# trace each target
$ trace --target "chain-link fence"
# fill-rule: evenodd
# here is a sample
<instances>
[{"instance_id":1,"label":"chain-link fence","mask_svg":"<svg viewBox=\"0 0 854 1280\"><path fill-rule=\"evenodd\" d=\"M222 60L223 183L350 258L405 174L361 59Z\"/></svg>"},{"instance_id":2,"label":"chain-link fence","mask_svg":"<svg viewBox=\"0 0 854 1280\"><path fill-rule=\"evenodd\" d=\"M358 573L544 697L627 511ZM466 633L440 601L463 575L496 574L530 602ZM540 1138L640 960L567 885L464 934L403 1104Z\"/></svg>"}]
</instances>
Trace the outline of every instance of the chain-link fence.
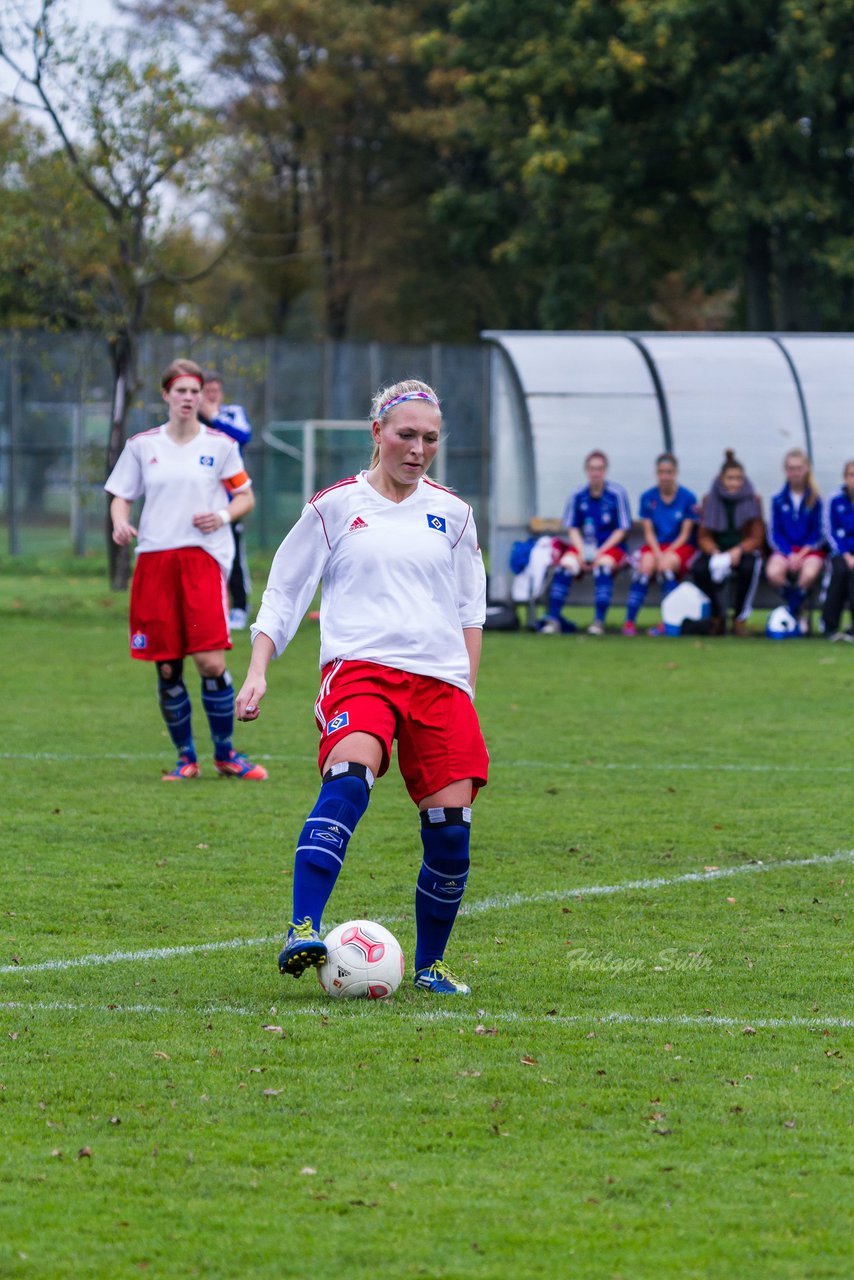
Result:
<instances>
[{"instance_id":1,"label":"chain-link fence","mask_svg":"<svg viewBox=\"0 0 854 1280\"><path fill-rule=\"evenodd\" d=\"M434 344L425 346L348 342L302 343L273 338L239 341L149 335L141 342L141 389L129 413L128 436L165 420L159 388L161 370L174 358L185 355L223 375L226 402L242 403L253 425L253 439L245 454L259 502L246 528L250 548L275 547L300 510L306 479L304 444L310 437L318 488L369 463L371 449L367 413L376 387L406 377L421 377L439 390L445 417L443 458L438 476L474 506L482 542L487 538L489 356L485 348ZM99 551L105 544L106 499L103 488L112 391L111 365L104 338L95 334L0 333L0 552L46 557ZM305 422L365 421L364 435L318 426L306 435Z\"/></svg>"}]
</instances>

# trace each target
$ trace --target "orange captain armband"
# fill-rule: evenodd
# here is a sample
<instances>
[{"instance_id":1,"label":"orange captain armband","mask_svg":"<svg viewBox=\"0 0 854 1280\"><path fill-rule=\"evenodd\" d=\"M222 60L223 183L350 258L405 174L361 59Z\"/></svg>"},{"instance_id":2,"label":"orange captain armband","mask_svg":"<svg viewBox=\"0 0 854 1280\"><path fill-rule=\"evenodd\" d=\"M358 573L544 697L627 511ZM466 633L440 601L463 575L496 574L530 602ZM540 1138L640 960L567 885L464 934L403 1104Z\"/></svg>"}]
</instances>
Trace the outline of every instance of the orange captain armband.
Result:
<instances>
[{"instance_id":1,"label":"orange captain armband","mask_svg":"<svg viewBox=\"0 0 854 1280\"><path fill-rule=\"evenodd\" d=\"M223 484L228 492L233 494L251 486L251 479L245 470L223 480Z\"/></svg>"}]
</instances>

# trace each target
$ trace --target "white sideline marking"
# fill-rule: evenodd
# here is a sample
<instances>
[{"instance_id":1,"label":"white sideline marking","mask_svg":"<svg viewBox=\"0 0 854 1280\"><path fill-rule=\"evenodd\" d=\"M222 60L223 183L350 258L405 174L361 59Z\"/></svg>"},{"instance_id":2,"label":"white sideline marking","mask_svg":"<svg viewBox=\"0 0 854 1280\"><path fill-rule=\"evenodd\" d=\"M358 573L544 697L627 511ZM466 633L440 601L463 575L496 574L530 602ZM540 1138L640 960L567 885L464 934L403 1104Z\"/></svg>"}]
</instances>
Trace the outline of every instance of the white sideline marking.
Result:
<instances>
[{"instance_id":1,"label":"white sideline marking","mask_svg":"<svg viewBox=\"0 0 854 1280\"><path fill-rule=\"evenodd\" d=\"M476 1015L477 1023L510 1022L524 1024L576 1024L617 1025L630 1024L674 1027L749 1028L755 1030L795 1028L801 1029L854 1028L854 1018L830 1016L824 1018L788 1017L735 1018L731 1016L674 1014L666 1015L648 1015L613 1012L606 1014L591 1013L568 1015L529 1015L512 1012L490 1014L480 1009ZM13 1002L0 1002L0 1010L31 1012L73 1012L153 1015L187 1013L205 1017L218 1015L265 1018L261 1010L237 1006L213 1004L189 1009L148 1004L130 1005L99 1005L65 1002ZM278 1011L269 1017L280 1022L295 1017L316 1017L346 1019L376 1017L377 1004L359 1001L343 1005L303 1006ZM396 1018L419 1022L452 1021L460 1024L467 1018L463 1009L394 1010Z\"/></svg>"},{"instance_id":2,"label":"white sideline marking","mask_svg":"<svg viewBox=\"0 0 854 1280\"><path fill-rule=\"evenodd\" d=\"M142 962L215 951L268 945L276 940L268 937L234 939L226 941L129 951L119 951L103 954L91 954L73 959L52 960L26 965L7 965L0 968L0 974L22 972L55 971L125 962Z\"/></svg>"},{"instance_id":3,"label":"white sideline marking","mask_svg":"<svg viewBox=\"0 0 854 1280\"><path fill-rule=\"evenodd\" d=\"M779 869L785 867L805 867L854 860L854 850L839 851L829 855L819 855L812 858L774 862L759 861L738 866L707 871L687 873L673 877L654 877L612 885L589 886L573 889L548 891L534 895L514 895L496 896L461 906L460 914L472 915L495 909L505 909L509 907L643 890L657 889L678 884L704 882L750 873L755 873Z\"/></svg>"},{"instance_id":4,"label":"white sideline marking","mask_svg":"<svg viewBox=\"0 0 854 1280\"><path fill-rule=\"evenodd\" d=\"M680 884L705 882L751 873L826 865L854 861L854 850L840 850L832 854L803 859L768 862L759 861L729 868L687 873L672 877L656 877L609 885L582 886L530 895L516 894L486 898L462 907L460 915L473 915L520 906L668 887ZM281 936L275 936L157 948L135 951L118 951L105 954L92 954L72 959L63 959L0 967L0 974L24 973L65 970L124 962L141 962L216 951L269 945L281 942ZM410 917L378 917L378 922L388 924L399 923Z\"/></svg>"},{"instance_id":5,"label":"white sideline marking","mask_svg":"<svg viewBox=\"0 0 854 1280\"><path fill-rule=\"evenodd\" d=\"M804 763L742 763L707 761L672 762L602 762L587 760L570 761L517 759L491 760L491 768L528 769L570 771L576 772L583 769L611 771L663 772L727 772L752 773L804 772ZM168 751L142 753L138 752L112 753L0 752L0 760L35 762L116 761L162 761L170 755ZM253 758L260 761L286 763L312 763L312 757L306 754L288 755L253 753ZM826 764L821 767L821 773L854 773L854 764L848 766Z\"/></svg>"},{"instance_id":6,"label":"white sideline marking","mask_svg":"<svg viewBox=\"0 0 854 1280\"><path fill-rule=\"evenodd\" d=\"M765 764L722 762L634 762L562 761L550 760L544 761L528 760L504 761L490 761L490 767L501 767L567 770L575 772L580 768L599 769L608 771L677 772L728 772L749 773L804 772L804 763L783 764L774 762ZM854 765L822 765L821 773L854 773Z\"/></svg>"}]
</instances>

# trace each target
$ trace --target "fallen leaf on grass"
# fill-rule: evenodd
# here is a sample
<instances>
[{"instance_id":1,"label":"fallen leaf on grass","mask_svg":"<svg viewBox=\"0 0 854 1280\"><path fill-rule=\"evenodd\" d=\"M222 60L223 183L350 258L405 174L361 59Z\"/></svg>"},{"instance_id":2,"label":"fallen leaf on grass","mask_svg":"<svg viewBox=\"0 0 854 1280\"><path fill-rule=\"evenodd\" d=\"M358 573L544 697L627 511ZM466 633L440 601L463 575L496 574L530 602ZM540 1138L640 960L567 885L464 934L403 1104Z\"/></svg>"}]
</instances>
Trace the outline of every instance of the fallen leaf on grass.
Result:
<instances>
[{"instance_id":1,"label":"fallen leaf on grass","mask_svg":"<svg viewBox=\"0 0 854 1280\"><path fill-rule=\"evenodd\" d=\"M735 897L727 896L726 900L728 904L735 904L737 900L736 899Z\"/></svg>"},{"instance_id":2,"label":"fallen leaf on grass","mask_svg":"<svg viewBox=\"0 0 854 1280\"><path fill-rule=\"evenodd\" d=\"M478 1024L475 1029L475 1034L482 1035L498 1035L498 1029L494 1027L487 1028L482 1024Z\"/></svg>"},{"instance_id":3,"label":"fallen leaf on grass","mask_svg":"<svg viewBox=\"0 0 854 1280\"><path fill-rule=\"evenodd\" d=\"M261 1029L264 1031L277 1033L281 1034L283 1032L283 1028L281 1026L270 1024L264 1024Z\"/></svg>"},{"instance_id":4,"label":"fallen leaf on grass","mask_svg":"<svg viewBox=\"0 0 854 1280\"><path fill-rule=\"evenodd\" d=\"M796 1126L796 1122L794 1119L790 1119L783 1122L783 1127L790 1129L794 1129Z\"/></svg>"},{"instance_id":5,"label":"fallen leaf on grass","mask_svg":"<svg viewBox=\"0 0 854 1280\"><path fill-rule=\"evenodd\" d=\"M92 1158L92 1152L91 1148L85 1146L80 1148L77 1154L77 1159L88 1158Z\"/></svg>"},{"instance_id":6,"label":"fallen leaf on grass","mask_svg":"<svg viewBox=\"0 0 854 1280\"><path fill-rule=\"evenodd\" d=\"M520 1064L528 1066L537 1064L537 1059L529 1055L523 1055L520 1059Z\"/></svg>"},{"instance_id":7,"label":"fallen leaf on grass","mask_svg":"<svg viewBox=\"0 0 854 1280\"><path fill-rule=\"evenodd\" d=\"M279 1096L284 1090L278 1089L269 1088L262 1091L262 1096L269 1097L275 1096Z\"/></svg>"},{"instance_id":8,"label":"fallen leaf on grass","mask_svg":"<svg viewBox=\"0 0 854 1280\"><path fill-rule=\"evenodd\" d=\"M748 1025L743 1028L742 1034L747 1035L757 1035L756 1029Z\"/></svg>"},{"instance_id":9,"label":"fallen leaf on grass","mask_svg":"<svg viewBox=\"0 0 854 1280\"><path fill-rule=\"evenodd\" d=\"M162 1060L170 1060L170 1055L162 1051L155 1051L153 1055L154 1058Z\"/></svg>"}]
</instances>

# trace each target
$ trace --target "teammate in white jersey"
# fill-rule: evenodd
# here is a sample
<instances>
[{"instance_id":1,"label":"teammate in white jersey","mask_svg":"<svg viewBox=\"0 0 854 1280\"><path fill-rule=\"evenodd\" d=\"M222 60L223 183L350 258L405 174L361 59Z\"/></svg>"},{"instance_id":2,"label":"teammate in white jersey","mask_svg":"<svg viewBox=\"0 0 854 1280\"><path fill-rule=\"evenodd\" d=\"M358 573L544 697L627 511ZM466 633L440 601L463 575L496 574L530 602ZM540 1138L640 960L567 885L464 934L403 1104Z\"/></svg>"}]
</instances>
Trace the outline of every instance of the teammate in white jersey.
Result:
<instances>
[{"instance_id":1,"label":"teammate in white jersey","mask_svg":"<svg viewBox=\"0 0 854 1280\"><path fill-rule=\"evenodd\" d=\"M373 401L371 429L375 447L371 468L314 496L277 552L253 631L252 661L236 704L239 719L254 720L266 691L267 665L287 647L321 580L321 686L315 709L320 734L319 765L323 782L297 844L293 888L293 920L279 962L280 971L296 976L326 959L320 924L355 826L366 810L373 781L388 769L393 740L397 740L399 766L410 796L420 809L423 858L416 885L415 986L439 994L469 994L468 986L448 970L444 956L468 877L471 804L478 789L487 781L488 757L473 704L485 611L485 576L471 508L454 494L425 477L440 443L441 413L436 393L423 382L409 379L382 390Z\"/></svg>"},{"instance_id":2,"label":"teammate in white jersey","mask_svg":"<svg viewBox=\"0 0 854 1280\"><path fill-rule=\"evenodd\" d=\"M267 771L233 750L234 693L224 654L231 647L226 608L225 584L235 550L228 523L247 514L254 506L252 487L236 444L226 436L202 425L196 415L204 376L196 363L184 359L172 362L162 377L162 394L170 412L166 424L130 438L104 486L110 494L114 542L125 546L137 537L137 556L130 601L130 657L157 663L159 707L179 756L175 768L163 776L167 782L198 777L199 769L192 731L190 698L183 680L183 659L191 654L202 680L202 699L214 745L214 763L218 774L253 780L265 780ZM145 498L138 529L129 522L134 501Z\"/></svg>"}]
</instances>

